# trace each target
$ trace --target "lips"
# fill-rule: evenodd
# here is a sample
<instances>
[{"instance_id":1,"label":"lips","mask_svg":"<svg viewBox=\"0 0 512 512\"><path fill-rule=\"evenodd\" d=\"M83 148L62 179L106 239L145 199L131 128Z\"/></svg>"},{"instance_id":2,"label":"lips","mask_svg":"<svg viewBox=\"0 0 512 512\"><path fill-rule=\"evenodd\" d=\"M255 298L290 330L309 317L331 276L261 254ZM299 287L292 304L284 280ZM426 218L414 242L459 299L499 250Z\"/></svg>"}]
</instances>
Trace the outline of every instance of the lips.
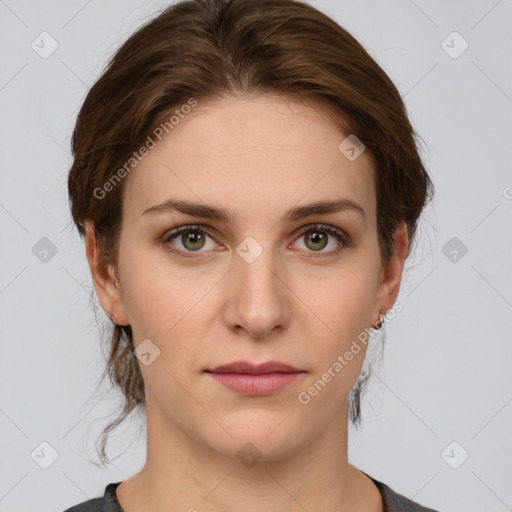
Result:
<instances>
[{"instance_id":1,"label":"lips","mask_svg":"<svg viewBox=\"0 0 512 512\"><path fill-rule=\"evenodd\" d=\"M210 370L204 372L223 386L242 395L257 397L269 395L287 387L307 372L278 361L271 361L260 364L254 364L247 361L238 361L231 363L218 366Z\"/></svg>"},{"instance_id":2,"label":"lips","mask_svg":"<svg viewBox=\"0 0 512 512\"><path fill-rule=\"evenodd\" d=\"M303 371L285 363L278 361L270 361L260 364L256 364L246 361L237 361L234 362L218 366L212 369L206 371L210 373L231 373L250 374L257 375L275 373L299 373Z\"/></svg>"}]
</instances>

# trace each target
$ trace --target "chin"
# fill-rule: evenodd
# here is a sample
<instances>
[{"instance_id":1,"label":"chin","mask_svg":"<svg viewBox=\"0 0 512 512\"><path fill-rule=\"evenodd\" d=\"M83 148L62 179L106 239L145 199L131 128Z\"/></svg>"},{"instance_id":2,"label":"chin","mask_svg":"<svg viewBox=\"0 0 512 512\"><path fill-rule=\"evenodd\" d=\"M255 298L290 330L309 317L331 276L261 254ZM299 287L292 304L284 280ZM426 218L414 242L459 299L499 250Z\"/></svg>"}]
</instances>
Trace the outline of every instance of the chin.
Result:
<instances>
[{"instance_id":1,"label":"chin","mask_svg":"<svg viewBox=\"0 0 512 512\"><path fill-rule=\"evenodd\" d=\"M306 434L303 439L296 425L297 417L292 414L286 419L286 414L269 413L265 414L261 412L252 414L246 412L235 415L221 422L227 430L215 429L215 435L211 436L212 432L205 433L205 441L211 448L229 458L237 459L244 463L245 459L249 461L246 465L251 468L251 461L273 461L283 459L290 455L299 448L301 444L309 444Z\"/></svg>"}]
</instances>

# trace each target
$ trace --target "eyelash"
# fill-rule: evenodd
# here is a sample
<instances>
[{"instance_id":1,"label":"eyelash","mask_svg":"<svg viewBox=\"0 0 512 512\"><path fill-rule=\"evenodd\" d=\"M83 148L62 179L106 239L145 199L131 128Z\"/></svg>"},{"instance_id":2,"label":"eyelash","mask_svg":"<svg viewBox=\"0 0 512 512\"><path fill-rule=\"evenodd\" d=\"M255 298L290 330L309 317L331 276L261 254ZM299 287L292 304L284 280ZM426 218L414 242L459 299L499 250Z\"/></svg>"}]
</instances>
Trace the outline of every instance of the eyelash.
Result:
<instances>
[{"instance_id":1,"label":"eyelash","mask_svg":"<svg viewBox=\"0 0 512 512\"><path fill-rule=\"evenodd\" d=\"M193 259L202 258L200 251L193 255L189 255L192 251L185 252L173 247L170 242L179 235L184 233L199 232L208 236L214 238L213 232L201 225L186 225L174 229L163 236L162 241L169 251L183 258ZM343 244L336 249L323 253L319 256L308 256L306 257L314 258L337 255L346 248L352 247L352 240L347 234L340 230L331 226L324 224L311 224L304 230L300 234L297 238L300 238L309 232L320 231L324 231L338 239Z\"/></svg>"}]
</instances>

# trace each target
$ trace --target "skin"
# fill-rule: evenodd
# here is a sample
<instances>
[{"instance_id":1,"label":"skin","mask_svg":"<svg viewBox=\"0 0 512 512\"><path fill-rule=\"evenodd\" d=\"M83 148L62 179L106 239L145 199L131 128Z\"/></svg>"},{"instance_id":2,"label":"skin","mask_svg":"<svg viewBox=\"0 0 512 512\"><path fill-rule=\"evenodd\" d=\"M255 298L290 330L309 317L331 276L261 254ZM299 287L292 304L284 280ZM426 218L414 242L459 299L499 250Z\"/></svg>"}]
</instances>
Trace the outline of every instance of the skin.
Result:
<instances>
[{"instance_id":1,"label":"skin","mask_svg":"<svg viewBox=\"0 0 512 512\"><path fill-rule=\"evenodd\" d=\"M298 393L309 389L365 329L377 325L380 310L385 313L396 302L408 247L406 226L402 223L395 234L396 252L386 266L381 265L377 240L375 171L368 151L351 162L337 148L344 138L322 104L308 104L280 96L228 97L198 104L126 177L118 267L99 265L100 250L90 224L87 228L86 251L99 301L109 319L113 313L118 324L132 326L135 346L149 338L161 353L149 366L139 363L146 388L147 462L140 472L117 487L117 497L125 512L171 510L270 512L285 511L384 511L380 493L371 480L349 463L347 456L348 397L362 367L367 345L305 406L297 400ZM262 397L243 396L217 383L203 370L237 360L262 361L279 360L306 371L297 381L273 394ZM144 210L171 197L226 208L237 214L233 224L174 212L140 216ZM293 222L280 220L284 212L293 206L344 197L358 202L366 212L365 220L352 211L315 215ZM177 226L202 224L216 236L206 235L203 247L193 240L184 246L182 234L164 244L164 235ZM305 232L312 223L322 223L342 230L353 238L353 246L345 246L330 234L326 247ZM249 264L235 250L250 235L264 251ZM263 457L251 468L242 463L236 454L248 441L255 445ZM191 260L168 251L169 244L182 253L200 256ZM341 246L340 254L331 252Z\"/></svg>"}]
</instances>

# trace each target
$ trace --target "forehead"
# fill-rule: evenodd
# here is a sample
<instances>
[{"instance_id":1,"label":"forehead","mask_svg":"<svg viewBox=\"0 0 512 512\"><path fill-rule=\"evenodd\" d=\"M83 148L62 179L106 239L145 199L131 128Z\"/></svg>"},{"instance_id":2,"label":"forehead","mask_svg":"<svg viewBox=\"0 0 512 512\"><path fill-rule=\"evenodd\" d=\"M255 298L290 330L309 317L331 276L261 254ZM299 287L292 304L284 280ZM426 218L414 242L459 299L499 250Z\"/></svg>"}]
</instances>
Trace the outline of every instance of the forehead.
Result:
<instances>
[{"instance_id":1,"label":"forehead","mask_svg":"<svg viewBox=\"0 0 512 512\"><path fill-rule=\"evenodd\" d=\"M288 207L297 203L344 198L349 198L361 204L371 220L375 215L375 197L373 161L367 151L351 162L338 146L349 135L340 131L327 107L319 103L305 103L282 96L250 96L238 98L230 97L197 104L189 113L175 118L179 121L160 140L154 136L155 145L130 173L124 192L124 212L136 222L144 210L172 196L227 207L249 217L256 212L277 218Z\"/></svg>"}]
</instances>

